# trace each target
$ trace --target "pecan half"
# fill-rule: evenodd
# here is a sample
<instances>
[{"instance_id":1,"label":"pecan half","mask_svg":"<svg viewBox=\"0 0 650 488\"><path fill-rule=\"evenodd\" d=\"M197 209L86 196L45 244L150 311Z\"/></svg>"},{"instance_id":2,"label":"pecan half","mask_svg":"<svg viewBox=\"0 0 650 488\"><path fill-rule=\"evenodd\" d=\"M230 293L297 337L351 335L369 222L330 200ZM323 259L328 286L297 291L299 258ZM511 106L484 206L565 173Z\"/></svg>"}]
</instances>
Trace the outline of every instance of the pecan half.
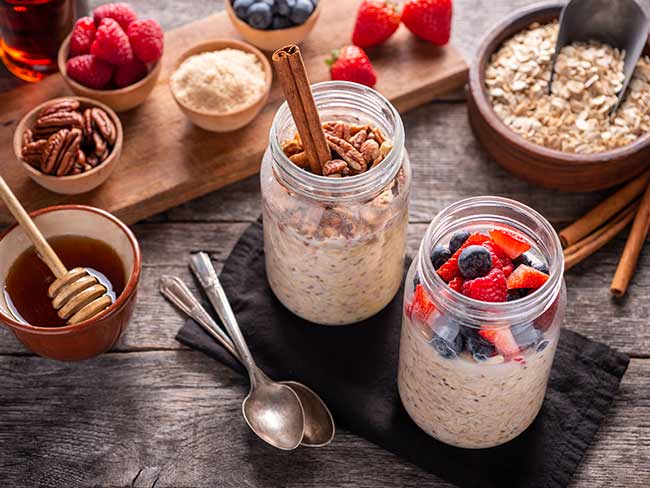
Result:
<instances>
[{"instance_id":1,"label":"pecan half","mask_svg":"<svg viewBox=\"0 0 650 488\"><path fill-rule=\"evenodd\" d=\"M92 110L90 108L86 108L82 114L83 120L83 129L85 137L89 140L92 140L93 128Z\"/></svg>"},{"instance_id":2,"label":"pecan half","mask_svg":"<svg viewBox=\"0 0 650 488\"><path fill-rule=\"evenodd\" d=\"M368 135L367 131L359 131L354 135L350 137L348 141L358 150L361 151L362 146L363 144L366 140Z\"/></svg>"},{"instance_id":3,"label":"pecan half","mask_svg":"<svg viewBox=\"0 0 650 488\"><path fill-rule=\"evenodd\" d=\"M88 155L86 159L86 163L92 168L93 168L99 165L100 161L98 157L94 154L90 154L92 155Z\"/></svg>"},{"instance_id":4,"label":"pecan half","mask_svg":"<svg viewBox=\"0 0 650 488\"><path fill-rule=\"evenodd\" d=\"M360 152L364 158L367 164L375 161L380 154L380 147L376 140L369 139L362 143L360 148Z\"/></svg>"},{"instance_id":5,"label":"pecan half","mask_svg":"<svg viewBox=\"0 0 650 488\"><path fill-rule=\"evenodd\" d=\"M345 140L328 133L326 135L326 139L330 148L336 152L341 158L347 162L350 169L355 173L363 173L367 168L366 163L361 153L354 148L350 143Z\"/></svg>"},{"instance_id":6,"label":"pecan half","mask_svg":"<svg viewBox=\"0 0 650 488\"><path fill-rule=\"evenodd\" d=\"M48 140L44 150L41 165L41 171L46 174L55 174L59 176L65 175L72 170L77 160L77 155L80 148L81 140L81 129L74 128L70 130L66 129L62 129L51 136Z\"/></svg>"},{"instance_id":7,"label":"pecan half","mask_svg":"<svg viewBox=\"0 0 650 488\"><path fill-rule=\"evenodd\" d=\"M347 140L351 137L350 128L350 124L340 121L334 121L323 124L323 128L325 132L337 137Z\"/></svg>"},{"instance_id":8,"label":"pecan half","mask_svg":"<svg viewBox=\"0 0 650 488\"><path fill-rule=\"evenodd\" d=\"M61 153L57 163L56 172L56 176L63 176L68 174L74 167L77 161L81 143L82 137L81 129L75 128L69 131L65 146Z\"/></svg>"},{"instance_id":9,"label":"pecan half","mask_svg":"<svg viewBox=\"0 0 650 488\"><path fill-rule=\"evenodd\" d=\"M346 173L349 174L349 170L348 165L345 161L339 159L327 161L323 166L323 176L337 177L346 176Z\"/></svg>"},{"instance_id":10,"label":"pecan half","mask_svg":"<svg viewBox=\"0 0 650 488\"><path fill-rule=\"evenodd\" d=\"M38 118L33 129L34 136L39 136L35 138L47 138L61 129L82 128L82 116L77 112L56 112Z\"/></svg>"},{"instance_id":11,"label":"pecan half","mask_svg":"<svg viewBox=\"0 0 650 488\"><path fill-rule=\"evenodd\" d=\"M115 125L107 114L102 110L98 108L92 108L91 114L95 126L105 140L110 146L114 146L117 136L117 131Z\"/></svg>"},{"instance_id":12,"label":"pecan half","mask_svg":"<svg viewBox=\"0 0 650 488\"><path fill-rule=\"evenodd\" d=\"M29 143L23 146L21 153L21 158L26 162L32 166L38 168L40 167L41 162L44 148L47 144L47 140L37 140Z\"/></svg>"},{"instance_id":13,"label":"pecan half","mask_svg":"<svg viewBox=\"0 0 650 488\"><path fill-rule=\"evenodd\" d=\"M78 100L70 98L65 98L51 104L47 106L40 112L39 117L45 116L59 112L72 112L78 110L80 106L80 104Z\"/></svg>"},{"instance_id":14,"label":"pecan half","mask_svg":"<svg viewBox=\"0 0 650 488\"><path fill-rule=\"evenodd\" d=\"M100 161L104 161L108 156L109 150L107 146L106 142L98 132L93 132L92 137L94 144L95 148L94 153L100 160Z\"/></svg>"},{"instance_id":15,"label":"pecan half","mask_svg":"<svg viewBox=\"0 0 650 488\"><path fill-rule=\"evenodd\" d=\"M34 142L33 135L32 131L30 129L26 129L24 133L23 132L22 142L22 146L24 147L33 142Z\"/></svg>"},{"instance_id":16,"label":"pecan half","mask_svg":"<svg viewBox=\"0 0 650 488\"><path fill-rule=\"evenodd\" d=\"M47 141L47 143L43 151L41 166L41 171L46 174L52 173L56 166L59 157L67 138L69 131L68 129L61 129L52 135Z\"/></svg>"}]
</instances>

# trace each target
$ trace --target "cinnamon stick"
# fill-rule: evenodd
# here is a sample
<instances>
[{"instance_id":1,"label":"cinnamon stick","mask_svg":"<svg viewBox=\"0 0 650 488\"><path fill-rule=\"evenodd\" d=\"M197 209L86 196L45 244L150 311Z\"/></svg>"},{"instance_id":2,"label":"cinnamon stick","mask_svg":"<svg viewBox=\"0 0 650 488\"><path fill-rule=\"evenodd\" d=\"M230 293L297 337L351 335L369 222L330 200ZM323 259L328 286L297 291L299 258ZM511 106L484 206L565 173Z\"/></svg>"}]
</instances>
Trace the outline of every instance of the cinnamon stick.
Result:
<instances>
[{"instance_id":1,"label":"cinnamon stick","mask_svg":"<svg viewBox=\"0 0 650 488\"><path fill-rule=\"evenodd\" d=\"M638 209L627 241L613 280L610 289L611 293L616 296L622 296L626 293L628 286L635 271L639 255L643 246L648 233L650 222L650 186L649 184L642 198Z\"/></svg>"},{"instance_id":2,"label":"cinnamon stick","mask_svg":"<svg viewBox=\"0 0 650 488\"><path fill-rule=\"evenodd\" d=\"M568 247L576 243L588 235L593 231L608 221L617 214L639 196L643 192L650 182L650 169L633 180L582 217L559 233L560 239L564 247Z\"/></svg>"},{"instance_id":3,"label":"cinnamon stick","mask_svg":"<svg viewBox=\"0 0 650 488\"><path fill-rule=\"evenodd\" d=\"M638 207L638 202L635 202L627 208L621 214L589 236L564 250L565 263L564 270L567 271L581 262L588 257L593 254L609 242L627 227L631 222Z\"/></svg>"},{"instance_id":4,"label":"cinnamon stick","mask_svg":"<svg viewBox=\"0 0 650 488\"><path fill-rule=\"evenodd\" d=\"M331 159L331 152L325 138L319 114L314 101L306 71L299 47L295 45L288 45L278 50L273 54L272 59L278 76L299 134L308 157L310 168L313 174L322 175L322 167L324 163Z\"/></svg>"}]
</instances>

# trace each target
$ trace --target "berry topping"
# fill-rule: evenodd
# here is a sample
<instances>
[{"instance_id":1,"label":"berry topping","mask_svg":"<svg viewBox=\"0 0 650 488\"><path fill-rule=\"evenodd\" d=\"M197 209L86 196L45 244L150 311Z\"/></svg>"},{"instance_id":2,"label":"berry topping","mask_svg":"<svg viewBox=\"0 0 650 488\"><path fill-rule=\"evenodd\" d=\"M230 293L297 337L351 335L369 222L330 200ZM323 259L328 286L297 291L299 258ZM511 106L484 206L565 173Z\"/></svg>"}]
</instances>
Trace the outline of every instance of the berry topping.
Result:
<instances>
[{"instance_id":1,"label":"berry topping","mask_svg":"<svg viewBox=\"0 0 650 488\"><path fill-rule=\"evenodd\" d=\"M543 335L542 332L535 328L532 322L527 322L527 323L515 325L511 327L511 332L515 340L521 349L525 349L534 346L541 340Z\"/></svg>"},{"instance_id":2,"label":"berry topping","mask_svg":"<svg viewBox=\"0 0 650 488\"><path fill-rule=\"evenodd\" d=\"M91 46L90 52L97 57L116 65L124 63L131 60L133 56L133 52L128 37L115 19L108 18L104 18L97 29L94 41Z\"/></svg>"},{"instance_id":3,"label":"berry topping","mask_svg":"<svg viewBox=\"0 0 650 488\"><path fill-rule=\"evenodd\" d=\"M509 291L508 289L508 294L507 301L512 301L517 300L523 298L529 294L532 290L526 289L510 289Z\"/></svg>"},{"instance_id":4,"label":"berry topping","mask_svg":"<svg viewBox=\"0 0 650 488\"><path fill-rule=\"evenodd\" d=\"M458 263L458 258L463 249L471 245L480 245L489 240L489 237L479 233L475 233L470 235L460 248L453 254L446 263L437 270L438 274L447 282L448 282L459 274Z\"/></svg>"},{"instance_id":5,"label":"berry topping","mask_svg":"<svg viewBox=\"0 0 650 488\"><path fill-rule=\"evenodd\" d=\"M403 8L402 20L408 29L415 35L436 45L445 45L449 40L451 31L452 11L452 0L407 0Z\"/></svg>"},{"instance_id":6,"label":"berry topping","mask_svg":"<svg viewBox=\"0 0 650 488\"><path fill-rule=\"evenodd\" d=\"M549 345L550 341L546 340L542 340L537 346L536 348L536 352L541 352Z\"/></svg>"},{"instance_id":7,"label":"berry topping","mask_svg":"<svg viewBox=\"0 0 650 488\"><path fill-rule=\"evenodd\" d=\"M532 267L533 263L533 261L530 256L526 253L522 254L513 260L512 261L515 266L516 267L522 264Z\"/></svg>"},{"instance_id":8,"label":"berry topping","mask_svg":"<svg viewBox=\"0 0 650 488\"><path fill-rule=\"evenodd\" d=\"M450 239L449 248L453 255L465 242L469 238L470 234L468 231L462 230L463 231L458 231L454 233Z\"/></svg>"},{"instance_id":9,"label":"berry topping","mask_svg":"<svg viewBox=\"0 0 650 488\"><path fill-rule=\"evenodd\" d=\"M290 13L290 19L293 23L297 25L304 24L311 15L316 5L309 0L296 0L295 5L292 9Z\"/></svg>"},{"instance_id":10,"label":"berry topping","mask_svg":"<svg viewBox=\"0 0 650 488\"><path fill-rule=\"evenodd\" d=\"M505 276L500 268L493 268L486 276L470 280L465 281L462 288L462 294L476 300L487 302L505 302L507 299L507 285Z\"/></svg>"},{"instance_id":11,"label":"berry topping","mask_svg":"<svg viewBox=\"0 0 650 488\"><path fill-rule=\"evenodd\" d=\"M465 345L467 350L476 361L485 361L496 353L494 345L473 331L470 333L465 334Z\"/></svg>"},{"instance_id":12,"label":"berry topping","mask_svg":"<svg viewBox=\"0 0 650 488\"><path fill-rule=\"evenodd\" d=\"M412 305L406 309L407 314L412 320L416 320L424 323L428 317L435 311L435 307L428 294L422 285L418 284L415 289Z\"/></svg>"},{"instance_id":13,"label":"berry topping","mask_svg":"<svg viewBox=\"0 0 650 488\"><path fill-rule=\"evenodd\" d=\"M511 330L507 327L500 328L485 326L479 331L480 336L493 344L499 353L507 358L511 358L519 354L519 347L512 334Z\"/></svg>"},{"instance_id":14,"label":"berry topping","mask_svg":"<svg viewBox=\"0 0 650 488\"><path fill-rule=\"evenodd\" d=\"M509 258L505 257L501 258L500 258L502 269L506 278L510 276L513 271L514 271L515 267L513 263Z\"/></svg>"},{"instance_id":15,"label":"berry topping","mask_svg":"<svg viewBox=\"0 0 650 488\"><path fill-rule=\"evenodd\" d=\"M66 64L66 70L67 74L70 78L87 87L97 89L103 89L107 87L111 80L113 69L112 65L90 54L70 58Z\"/></svg>"},{"instance_id":16,"label":"berry topping","mask_svg":"<svg viewBox=\"0 0 650 488\"><path fill-rule=\"evenodd\" d=\"M134 54L144 63L154 63L162 57L164 42L164 34L160 26L155 20L147 19L133 21L130 25L127 32Z\"/></svg>"},{"instance_id":17,"label":"berry topping","mask_svg":"<svg viewBox=\"0 0 650 488\"><path fill-rule=\"evenodd\" d=\"M535 269L547 275L549 275L549 270L547 265L543 263L537 262L536 262L531 266Z\"/></svg>"},{"instance_id":18,"label":"berry topping","mask_svg":"<svg viewBox=\"0 0 650 488\"><path fill-rule=\"evenodd\" d=\"M507 285L508 289L536 289L542 286L547 281L549 277L548 275L529 266L523 265L519 265L507 279Z\"/></svg>"},{"instance_id":19,"label":"berry topping","mask_svg":"<svg viewBox=\"0 0 650 488\"><path fill-rule=\"evenodd\" d=\"M444 264L451 258L452 254L447 248L441 245L437 245L432 249L430 258L433 266L436 270Z\"/></svg>"},{"instance_id":20,"label":"berry topping","mask_svg":"<svg viewBox=\"0 0 650 488\"><path fill-rule=\"evenodd\" d=\"M82 17L76 21L75 25L71 34L69 49L69 57L73 57L90 53L90 48L95 37L96 30L94 20L90 17Z\"/></svg>"},{"instance_id":21,"label":"berry topping","mask_svg":"<svg viewBox=\"0 0 650 488\"><path fill-rule=\"evenodd\" d=\"M94 24L99 27L103 19L108 18L114 19L121 27L125 32L131 23L137 19L137 16L130 6L126 3L107 3L109 4L102 5L96 8L93 12Z\"/></svg>"},{"instance_id":22,"label":"berry topping","mask_svg":"<svg viewBox=\"0 0 650 488\"><path fill-rule=\"evenodd\" d=\"M452 359L457 357L463 349L463 337L460 333L460 327L458 323L450 320L446 320L436 324L432 341L431 339L431 344L441 356L448 359Z\"/></svg>"},{"instance_id":23,"label":"berry topping","mask_svg":"<svg viewBox=\"0 0 650 488\"><path fill-rule=\"evenodd\" d=\"M144 78L148 72L147 67L138 59L134 57L133 59L116 67L113 80L115 85L119 88L125 87L137 82Z\"/></svg>"},{"instance_id":24,"label":"berry topping","mask_svg":"<svg viewBox=\"0 0 650 488\"><path fill-rule=\"evenodd\" d=\"M455 291L460 293L462 292L462 288L464 281L462 277L454 277L449 283L449 287L453 289Z\"/></svg>"},{"instance_id":25,"label":"berry topping","mask_svg":"<svg viewBox=\"0 0 650 488\"><path fill-rule=\"evenodd\" d=\"M470 245L462 250L458 259L458 267L461 274L465 279L472 279L482 277L488 274L492 268L493 264L492 256L486 247L479 245Z\"/></svg>"},{"instance_id":26,"label":"berry topping","mask_svg":"<svg viewBox=\"0 0 650 488\"><path fill-rule=\"evenodd\" d=\"M492 239L497 246L511 259L515 259L531 247L525 238L511 231L502 229L494 229L489 232Z\"/></svg>"},{"instance_id":27,"label":"berry topping","mask_svg":"<svg viewBox=\"0 0 650 488\"><path fill-rule=\"evenodd\" d=\"M326 62L330 67L332 80L351 81L372 87L377 83L377 78L371 63L365 52L360 48L356 46L346 46L339 50L335 50L332 54L332 57Z\"/></svg>"},{"instance_id":28,"label":"berry topping","mask_svg":"<svg viewBox=\"0 0 650 488\"><path fill-rule=\"evenodd\" d=\"M383 43L395 33L399 26L401 21L401 17L397 5L391 1L383 0L364 0L359 7L352 38L353 44L363 48L374 46Z\"/></svg>"}]
</instances>

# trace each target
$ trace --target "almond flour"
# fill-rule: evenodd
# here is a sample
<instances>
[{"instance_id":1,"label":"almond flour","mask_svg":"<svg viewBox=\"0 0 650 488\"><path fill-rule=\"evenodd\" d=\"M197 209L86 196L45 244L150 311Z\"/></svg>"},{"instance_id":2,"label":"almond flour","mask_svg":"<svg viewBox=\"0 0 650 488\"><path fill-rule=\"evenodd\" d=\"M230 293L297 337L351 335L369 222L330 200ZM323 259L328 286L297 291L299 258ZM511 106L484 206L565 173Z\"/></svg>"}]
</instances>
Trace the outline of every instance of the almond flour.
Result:
<instances>
[{"instance_id":1,"label":"almond flour","mask_svg":"<svg viewBox=\"0 0 650 488\"><path fill-rule=\"evenodd\" d=\"M177 99L183 104L195 110L219 113L227 113L242 109L250 105L262 96L265 89L265 72L260 62L254 54L235 49L226 49L194 55L185 60L171 76L171 87Z\"/></svg>"}]
</instances>

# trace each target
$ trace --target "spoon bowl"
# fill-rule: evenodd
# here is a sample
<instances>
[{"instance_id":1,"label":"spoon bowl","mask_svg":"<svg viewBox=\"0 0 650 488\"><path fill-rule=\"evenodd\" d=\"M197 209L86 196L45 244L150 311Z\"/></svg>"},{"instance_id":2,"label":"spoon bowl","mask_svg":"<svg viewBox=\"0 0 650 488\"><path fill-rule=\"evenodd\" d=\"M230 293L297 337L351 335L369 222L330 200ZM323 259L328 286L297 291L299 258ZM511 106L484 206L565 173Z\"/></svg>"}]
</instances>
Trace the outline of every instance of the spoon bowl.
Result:
<instances>
[{"instance_id":1,"label":"spoon bowl","mask_svg":"<svg viewBox=\"0 0 650 488\"><path fill-rule=\"evenodd\" d=\"M329 444L333 439L335 435L335 426L333 418L329 410L318 395L312 390L306 386L300 383L292 381L283 381L282 383L290 387L298 397L303 409L305 418L304 435L301 445L308 447L323 447Z\"/></svg>"}]
</instances>

